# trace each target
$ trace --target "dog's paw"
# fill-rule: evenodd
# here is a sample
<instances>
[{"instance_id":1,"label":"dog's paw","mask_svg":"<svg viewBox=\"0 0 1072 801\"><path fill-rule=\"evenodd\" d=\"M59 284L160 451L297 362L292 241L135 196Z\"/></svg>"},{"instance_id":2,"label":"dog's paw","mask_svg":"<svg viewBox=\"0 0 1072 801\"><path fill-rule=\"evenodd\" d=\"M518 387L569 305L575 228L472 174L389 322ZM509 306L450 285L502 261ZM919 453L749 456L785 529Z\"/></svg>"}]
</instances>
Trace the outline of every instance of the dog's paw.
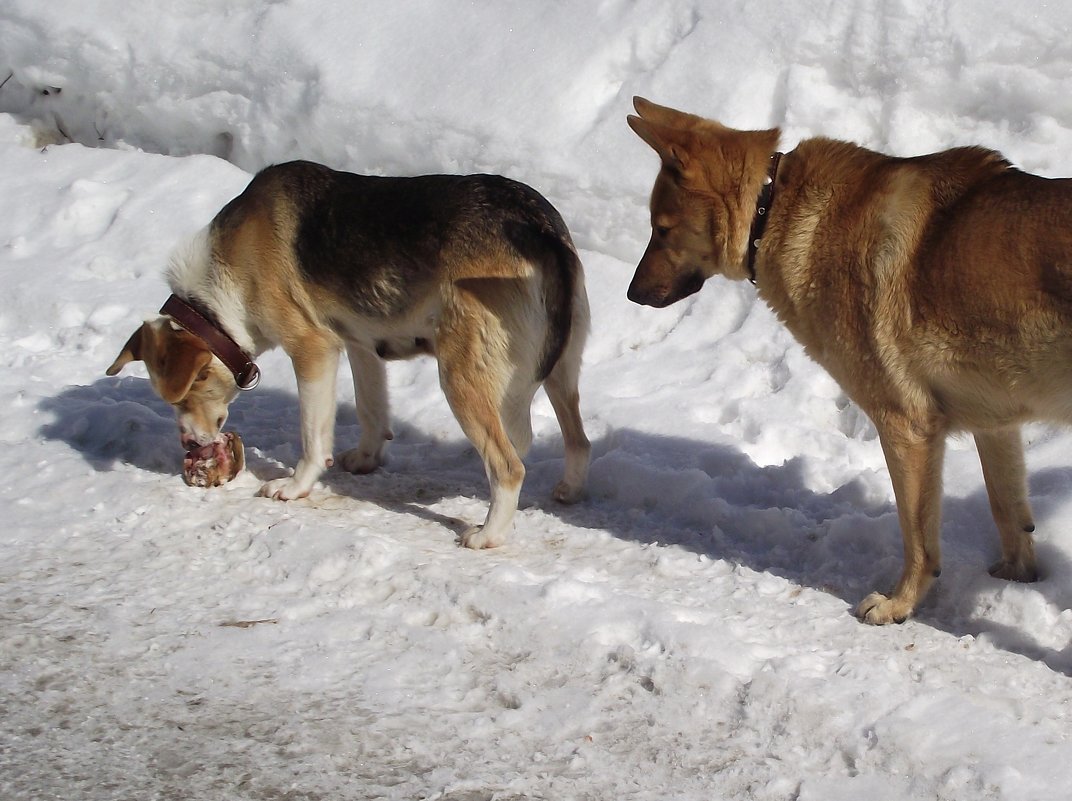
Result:
<instances>
[{"instance_id":1,"label":"dog's paw","mask_svg":"<svg viewBox=\"0 0 1072 801\"><path fill-rule=\"evenodd\" d=\"M570 484L563 480L556 485L552 492L552 498L561 503L569 505L574 504L583 499L584 495L584 487Z\"/></svg>"},{"instance_id":2,"label":"dog's paw","mask_svg":"<svg viewBox=\"0 0 1072 801\"><path fill-rule=\"evenodd\" d=\"M1032 583L1038 580L1038 573L1034 564L1025 565L1021 562L1011 562L1002 559L989 568L990 575L999 579L1028 583Z\"/></svg>"},{"instance_id":3,"label":"dog's paw","mask_svg":"<svg viewBox=\"0 0 1072 801\"><path fill-rule=\"evenodd\" d=\"M340 453L336 462L347 472L358 474L366 474L372 472L383 464L382 448L374 452L358 447Z\"/></svg>"},{"instance_id":4,"label":"dog's paw","mask_svg":"<svg viewBox=\"0 0 1072 801\"><path fill-rule=\"evenodd\" d=\"M884 625L892 623L902 623L910 617L913 610L912 606L903 600L889 597L877 592L873 592L858 605L855 614L861 621L874 625Z\"/></svg>"},{"instance_id":5,"label":"dog's paw","mask_svg":"<svg viewBox=\"0 0 1072 801\"><path fill-rule=\"evenodd\" d=\"M304 486L291 477L272 480L262 486L258 494L261 496L283 501L300 499L308 496L310 488Z\"/></svg>"},{"instance_id":6,"label":"dog's paw","mask_svg":"<svg viewBox=\"0 0 1072 801\"><path fill-rule=\"evenodd\" d=\"M494 536L489 534L485 526L472 526L462 534L460 540L462 545L467 548L476 549L493 548L502 545L506 538L502 535Z\"/></svg>"}]
</instances>

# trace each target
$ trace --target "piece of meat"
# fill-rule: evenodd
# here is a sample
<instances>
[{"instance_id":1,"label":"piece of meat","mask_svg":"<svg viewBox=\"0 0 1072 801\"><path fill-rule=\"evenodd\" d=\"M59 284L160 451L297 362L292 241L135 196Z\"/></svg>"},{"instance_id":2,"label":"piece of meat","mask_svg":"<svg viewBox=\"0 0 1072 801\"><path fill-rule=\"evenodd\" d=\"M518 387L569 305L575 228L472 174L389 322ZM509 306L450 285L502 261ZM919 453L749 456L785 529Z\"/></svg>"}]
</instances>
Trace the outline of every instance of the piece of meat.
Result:
<instances>
[{"instance_id":1,"label":"piece of meat","mask_svg":"<svg viewBox=\"0 0 1072 801\"><path fill-rule=\"evenodd\" d=\"M194 449L186 453L183 463L183 479L189 486L206 487L221 486L234 478L244 468L244 448L239 434L232 432L222 432L219 438L210 444Z\"/></svg>"}]
</instances>

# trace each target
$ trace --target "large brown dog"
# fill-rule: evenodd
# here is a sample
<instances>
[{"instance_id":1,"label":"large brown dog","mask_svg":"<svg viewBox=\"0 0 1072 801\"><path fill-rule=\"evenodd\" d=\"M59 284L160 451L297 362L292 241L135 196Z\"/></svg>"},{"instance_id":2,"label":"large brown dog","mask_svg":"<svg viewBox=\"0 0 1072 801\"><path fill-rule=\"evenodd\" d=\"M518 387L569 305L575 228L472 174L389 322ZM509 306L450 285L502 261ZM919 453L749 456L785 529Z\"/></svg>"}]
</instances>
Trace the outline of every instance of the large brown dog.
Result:
<instances>
[{"instance_id":1,"label":"large brown dog","mask_svg":"<svg viewBox=\"0 0 1072 801\"><path fill-rule=\"evenodd\" d=\"M637 98L629 124L662 158L651 201L652 237L628 291L630 300L661 308L697 291L712 274L754 281L761 296L814 358L870 417L878 431L894 487L905 550L905 567L893 594L871 593L856 611L868 623L902 622L911 614L941 570L939 541L942 461L947 433L968 430L976 440L993 515L1001 536L1002 557L989 571L998 578L1033 582L1037 575L1019 425L1029 420L1072 422L1072 181L1044 179L1015 169L995 151L970 146L913 158L893 158L848 143L819 138L805 140L783 157L775 152L780 131L740 131Z\"/></svg>"}]
</instances>

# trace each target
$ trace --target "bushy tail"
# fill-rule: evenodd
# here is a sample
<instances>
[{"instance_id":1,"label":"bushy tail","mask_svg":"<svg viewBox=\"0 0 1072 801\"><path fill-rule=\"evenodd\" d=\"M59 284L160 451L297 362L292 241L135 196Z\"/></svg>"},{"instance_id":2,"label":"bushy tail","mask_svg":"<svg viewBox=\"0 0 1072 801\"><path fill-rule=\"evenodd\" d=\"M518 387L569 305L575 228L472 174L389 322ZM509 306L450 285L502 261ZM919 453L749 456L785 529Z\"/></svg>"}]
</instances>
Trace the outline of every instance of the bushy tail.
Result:
<instances>
[{"instance_id":1,"label":"bushy tail","mask_svg":"<svg viewBox=\"0 0 1072 801\"><path fill-rule=\"evenodd\" d=\"M544 350L538 369L538 378L541 382L546 379L560 358L571 336L575 335L574 328L578 286L583 291L583 269L578 255L567 233L564 237L557 232L546 232L547 252L546 268L543 275L543 300L549 323L544 346Z\"/></svg>"}]
</instances>

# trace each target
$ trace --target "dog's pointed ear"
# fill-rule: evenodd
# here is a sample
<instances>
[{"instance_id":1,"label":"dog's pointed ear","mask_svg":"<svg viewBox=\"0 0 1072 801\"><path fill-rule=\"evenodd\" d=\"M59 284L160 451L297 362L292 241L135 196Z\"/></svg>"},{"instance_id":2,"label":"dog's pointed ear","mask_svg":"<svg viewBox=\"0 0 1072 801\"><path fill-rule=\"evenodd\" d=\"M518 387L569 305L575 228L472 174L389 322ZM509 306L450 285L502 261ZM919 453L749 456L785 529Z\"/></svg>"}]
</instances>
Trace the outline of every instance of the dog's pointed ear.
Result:
<instances>
[{"instance_id":1,"label":"dog's pointed ear","mask_svg":"<svg viewBox=\"0 0 1072 801\"><path fill-rule=\"evenodd\" d=\"M649 122L681 130L688 130L713 125L721 127L718 123L700 116L657 104L636 95L633 99L634 107L640 117Z\"/></svg>"},{"instance_id":2,"label":"dog's pointed ear","mask_svg":"<svg viewBox=\"0 0 1072 801\"><path fill-rule=\"evenodd\" d=\"M689 116L669 107L660 105L639 96L633 96L633 107L639 116L648 121L660 124L673 126L679 118Z\"/></svg>"},{"instance_id":3,"label":"dog's pointed ear","mask_svg":"<svg viewBox=\"0 0 1072 801\"><path fill-rule=\"evenodd\" d=\"M665 167L679 174L685 174L690 160L689 151L683 140L683 134L676 129L659 124L637 116L628 115L627 122L634 132L658 153Z\"/></svg>"},{"instance_id":4,"label":"dog's pointed ear","mask_svg":"<svg viewBox=\"0 0 1072 801\"><path fill-rule=\"evenodd\" d=\"M147 324L143 323L130 337L111 366L107 368L106 375L111 376L118 374L123 367L130 362L142 360L144 337L149 333Z\"/></svg>"}]
</instances>

